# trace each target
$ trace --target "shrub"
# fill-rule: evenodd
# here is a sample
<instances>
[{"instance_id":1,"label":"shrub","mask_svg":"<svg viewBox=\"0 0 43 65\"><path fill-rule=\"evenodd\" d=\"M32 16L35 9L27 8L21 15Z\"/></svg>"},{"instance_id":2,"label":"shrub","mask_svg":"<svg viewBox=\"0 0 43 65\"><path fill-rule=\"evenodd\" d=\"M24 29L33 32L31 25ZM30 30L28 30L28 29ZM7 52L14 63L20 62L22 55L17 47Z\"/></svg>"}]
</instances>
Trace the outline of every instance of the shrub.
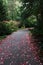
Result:
<instances>
[{"instance_id":1,"label":"shrub","mask_svg":"<svg viewBox=\"0 0 43 65\"><path fill-rule=\"evenodd\" d=\"M12 32L17 30L18 29L16 25L15 26L14 22L0 22L0 36L3 35L7 35L12 33Z\"/></svg>"}]
</instances>

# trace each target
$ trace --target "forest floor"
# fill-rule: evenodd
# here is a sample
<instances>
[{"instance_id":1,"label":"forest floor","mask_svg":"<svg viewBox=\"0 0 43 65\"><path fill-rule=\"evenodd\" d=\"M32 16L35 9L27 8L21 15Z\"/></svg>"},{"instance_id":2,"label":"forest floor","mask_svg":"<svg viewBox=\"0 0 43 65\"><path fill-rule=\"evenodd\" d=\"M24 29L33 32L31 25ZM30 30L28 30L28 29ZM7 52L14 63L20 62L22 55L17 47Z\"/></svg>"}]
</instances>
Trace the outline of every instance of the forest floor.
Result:
<instances>
[{"instance_id":1,"label":"forest floor","mask_svg":"<svg viewBox=\"0 0 43 65\"><path fill-rule=\"evenodd\" d=\"M41 62L38 54L40 50L38 48L36 44L32 38L30 32L29 33L28 29L23 29L25 30L18 30L17 32L13 32L11 35L7 36L7 38L2 39L4 40L0 40L0 65L42 65L42 63Z\"/></svg>"}]
</instances>

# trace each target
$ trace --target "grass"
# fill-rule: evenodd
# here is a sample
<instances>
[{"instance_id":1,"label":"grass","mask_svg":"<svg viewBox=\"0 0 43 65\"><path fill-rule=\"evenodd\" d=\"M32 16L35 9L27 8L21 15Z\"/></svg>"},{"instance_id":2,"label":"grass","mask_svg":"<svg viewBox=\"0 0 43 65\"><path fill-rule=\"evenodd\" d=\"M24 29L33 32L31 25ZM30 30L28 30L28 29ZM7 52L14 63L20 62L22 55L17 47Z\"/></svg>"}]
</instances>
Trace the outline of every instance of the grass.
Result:
<instances>
[{"instance_id":1,"label":"grass","mask_svg":"<svg viewBox=\"0 0 43 65\"><path fill-rule=\"evenodd\" d=\"M2 35L4 36L0 36L0 40L4 39L5 37L6 39L6 35Z\"/></svg>"}]
</instances>

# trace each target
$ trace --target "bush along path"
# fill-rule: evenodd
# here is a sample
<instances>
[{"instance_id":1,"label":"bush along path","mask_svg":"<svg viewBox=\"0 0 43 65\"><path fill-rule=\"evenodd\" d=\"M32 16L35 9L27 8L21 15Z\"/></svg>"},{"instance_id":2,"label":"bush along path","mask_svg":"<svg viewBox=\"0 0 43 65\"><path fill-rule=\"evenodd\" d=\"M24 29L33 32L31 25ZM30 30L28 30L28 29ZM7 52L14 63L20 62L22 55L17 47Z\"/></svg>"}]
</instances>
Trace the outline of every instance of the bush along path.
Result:
<instances>
[{"instance_id":1,"label":"bush along path","mask_svg":"<svg viewBox=\"0 0 43 65\"><path fill-rule=\"evenodd\" d=\"M31 37L29 33L28 35L28 30L26 29L24 30L20 30L16 32L13 33L6 38L1 41L0 42L0 65L42 65L42 63L41 62L38 54L39 50L37 46L36 47L36 43L33 43L33 39L31 42Z\"/></svg>"}]
</instances>

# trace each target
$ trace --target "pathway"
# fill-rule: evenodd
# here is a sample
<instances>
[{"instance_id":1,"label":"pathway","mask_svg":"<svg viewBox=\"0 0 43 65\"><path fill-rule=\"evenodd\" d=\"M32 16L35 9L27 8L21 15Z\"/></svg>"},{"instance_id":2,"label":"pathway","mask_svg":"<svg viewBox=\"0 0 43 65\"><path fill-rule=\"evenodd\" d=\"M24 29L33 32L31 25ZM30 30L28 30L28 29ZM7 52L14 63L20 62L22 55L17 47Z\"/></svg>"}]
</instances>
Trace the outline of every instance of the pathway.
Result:
<instances>
[{"instance_id":1,"label":"pathway","mask_svg":"<svg viewBox=\"0 0 43 65\"><path fill-rule=\"evenodd\" d=\"M24 30L20 30L11 34L12 35L7 36L7 38L6 38L1 41L0 42L0 65L42 65L42 63L41 63L37 52L38 48L36 47L37 46L31 43L31 38L29 33L28 35L29 31L26 29Z\"/></svg>"}]
</instances>

